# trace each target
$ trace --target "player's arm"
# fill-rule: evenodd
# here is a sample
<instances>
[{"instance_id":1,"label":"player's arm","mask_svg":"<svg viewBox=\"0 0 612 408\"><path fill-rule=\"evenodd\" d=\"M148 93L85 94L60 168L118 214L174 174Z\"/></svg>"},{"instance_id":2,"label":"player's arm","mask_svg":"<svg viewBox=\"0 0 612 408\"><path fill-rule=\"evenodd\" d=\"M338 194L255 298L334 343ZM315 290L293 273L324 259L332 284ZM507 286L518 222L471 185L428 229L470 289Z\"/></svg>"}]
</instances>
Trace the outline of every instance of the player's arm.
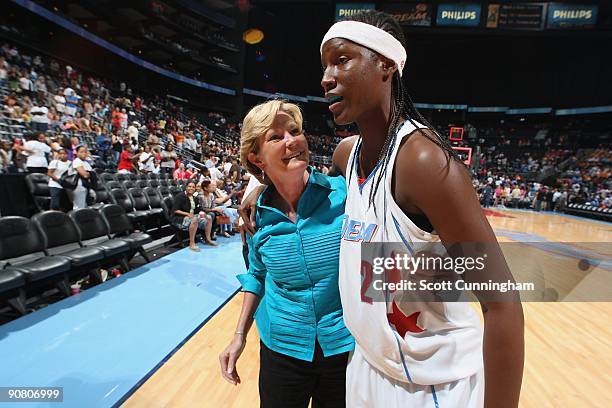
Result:
<instances>
[{"instance_id":1,"label":"player's arm","mask_svg":"<svg viewBox=\"0 0 612 408\"><path fill-rule=\"evenodd\" d=\"M341 175L345 176L346 172L347 165L350 154L353 147L359 136L352 136L342 140L336 147L333 154L332 159L332 164L328 172L328 176L336 176Z\"/></svg>"},{"instance_id":2,"label":"player's arm","mask_svg":"<svg viewBox=\"0 0 612 408\"><path fill-rule=\"evenodd\" d=\"M395 198L401 208L406 212L420 211L425 214L447 248L456 243L482 243L486 246L488 266L482 274L464 276L465 281L502 281L513 280L493 231L486 218L474 193L470 178L462 164L454 160L448 162L444 151L425 136L415 132L401 148L395 166ZM518 407L524 360L524 323L522 307L515 293L509 293L505 299L492 300L478 294L484 317L484 342L483 346L485 377L485 407Z\"/></svg>"}]
</instances>

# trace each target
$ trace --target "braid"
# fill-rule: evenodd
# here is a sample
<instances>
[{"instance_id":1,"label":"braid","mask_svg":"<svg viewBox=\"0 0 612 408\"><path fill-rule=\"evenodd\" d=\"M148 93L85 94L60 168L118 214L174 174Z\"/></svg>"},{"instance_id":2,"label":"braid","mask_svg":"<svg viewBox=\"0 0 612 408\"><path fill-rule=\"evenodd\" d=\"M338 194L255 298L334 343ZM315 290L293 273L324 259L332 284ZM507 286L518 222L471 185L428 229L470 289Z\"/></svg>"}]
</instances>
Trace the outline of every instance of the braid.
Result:
<instances>
[{"instance_id":1,"label":"braid","mask_svg":"<svg viewBox=\"0 0 612 408\"><path fill-rule=\"evenodd\" d=\"M391 155L397 139L397 135L404 119L409 121L419 132L440 147L445 153L448 167L452 159L464 165L460 158L447 139L442 137L439 133L418 111L407 92L398 71L392 77L391 104L389 126L385 142L379 156L377 166L382 166L370 191L369 204L373 206L376 214L376 207L374 199L389 163ZM367 10L355 14L349 20L361 22L372 25L387 32L397 39L405 47L405 40L402 29L397 22L391 15L377 11ZM417 121L428 128L433 135L422 131Z\"/></svg>"}]
</instances>

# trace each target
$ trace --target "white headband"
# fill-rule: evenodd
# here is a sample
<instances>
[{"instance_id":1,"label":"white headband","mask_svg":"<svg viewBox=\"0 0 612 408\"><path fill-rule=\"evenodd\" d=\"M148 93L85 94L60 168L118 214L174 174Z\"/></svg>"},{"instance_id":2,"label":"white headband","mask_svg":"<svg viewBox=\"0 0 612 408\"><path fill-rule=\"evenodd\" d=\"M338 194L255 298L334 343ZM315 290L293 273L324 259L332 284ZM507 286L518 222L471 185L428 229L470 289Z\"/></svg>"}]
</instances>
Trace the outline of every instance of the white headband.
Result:
<instances>
[{"instance_id":1,"label":"white headband","mask_svg":"<svg viewBox=\"0 0 612 408\"><path fill-rule=\"evenodd\" d=\"M321 42L320 51L322 55L323 44L333 38L345 38L379 53L395 62L398 67L399 76L402 76L402 72L406 61L406 50L398 40L390 34L383 30L372 25L355 21L341 21L332 25Z\"/></svg>"}]
</instances>

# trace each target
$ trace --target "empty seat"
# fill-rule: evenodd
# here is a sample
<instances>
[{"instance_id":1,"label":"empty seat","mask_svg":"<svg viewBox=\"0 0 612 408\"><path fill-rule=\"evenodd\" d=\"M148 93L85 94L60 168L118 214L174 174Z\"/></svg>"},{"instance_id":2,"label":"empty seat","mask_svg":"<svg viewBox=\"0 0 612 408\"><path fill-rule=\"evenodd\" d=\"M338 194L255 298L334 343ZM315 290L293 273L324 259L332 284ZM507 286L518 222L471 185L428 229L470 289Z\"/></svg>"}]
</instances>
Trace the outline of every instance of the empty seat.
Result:
<instances>
[{"instance_id":1,"label":"empty seat","mask_svg":"<svg viewBox=\"0 0 612 408\"><path fill-rule=\"evenodd\" d=\"M138 180L138 178L136 174L132 173L129 173L126 175L128 180L133 181L134 181L134 182Z\"/></svg>"},{"instance_id":2,"label":"empty seat","mask_svg":"<svg viewBox=\"0 0 612 408\"><path fill-rule=\"evenodd\" d=\"M148 174L146 173L142 173L137 176L137 179L141 181L148 181L149 179Z\"/></svg>"},{"instance_id":3,"label":"empty seat","mask_svg":"<svg viewBox=\"0 0 612 408\"><path fill-rule=\"evenodd\" d=\"M102 216L99 212L89 208L72 210L69 214L70 218L75 222L81 233L81 241L84 245L98 248L103 250L105 258L119 261L122 266L125 270L129 270L127 259L131 249L130 244L120 239L111 239L109 233L109 228Z\"/></svg>"},{"instance_id":4,"label":"empty seat","mask_svg":"<svg viewBox=\"0 0 612 408\"><path fill-rule=\"evenodd\" d=\"M97 209L101 208L101 205L115 203L107 188L104 184L98 183L95 190L94 189L95 195L95 204L91 205L90 207Z\"/></svg>"},{"instance_id":5,"label":"empty seat","mask_svg":"<svg viewBox=\"0 0 612 408\"><path fill-rule=\"evenodd\" d=\"M168 180L162 179L158 181L159 185L159 186L164 187L168 187L169 185Z\"/></svg>"},{"instance_id":6,"label":"empty seat","mask_svg":"<svg viewBox=\"0 0 612 408\"><path fill-rule=\"evenodd\" d=\"M136 182L137 181L127 180L122 183L123 188L126 190L133 188L137 187Z\"/></svg>"},{"instance_id":7,"label":"empty seat","mask_svg":"<svg viewBox=\"0 0 612 408\"><path fill-rule=\"evenodd\" d=\"M158 180L152 179L153 180L149 180L149 186L152 187L156 188L160 186L160 184Z\"/></svg>"},{"instance_id":8,"label":"empty seat","mask_svg":"<svg viewBox=\"0 0 612 408\"><path fill-rule=\"evenodd\" d=\"M26 314L26 297L25 292L26 278L24 274L17 269L11 268L10 267L5 269L0 269L0 302L6 302L17 312L22 315Z\"/></svg>"},{"instance_id":9,"label":"empty seat","mask_svg":"<svg viewBox=\"0 0 612 408\"><path fill-rule=\"evenodd\" d=\"M49 255L61 256L70 260L72 266L71 273L72 276L79 276L96 268L104 257L104 253L101 249L94 247L83 247L80 238L80 233L74 222L67 214L57 211L47 211L33 216L32 220L40 231L45 241L45 253Z\"/></svg>"},{"instance_id":10,"label":"empty seat","mask_svg":"<svg viewBox=\"0 0 612 408\"><path fill-rule=\"evenodd\" d=\"M149 203L147 196L144 190L137 188L128 189L128 193L134 205L135 210L140 211L147 211L150 215L155 216L161 217L163 212L163 208L152 208Z\"/></svg>"},{"instance_id":11,"label":"empty seat","mask_svg":"<svg viewBox=\"0 0 612 408\"><path fill-rule=\"evenodd\" d=\"M122 182L128 180L129 180L127 174L121 173L117 173L116 178L117 181Z\"/></svg>"},{"instance_id":12,"label":"empty seat","mask_svg":"<svg viewBox=\"0 0 612 408\"><path fill-rule=\"evenodd\" d=\"M149 217L150 213L143 211L136 211L134 207L134 203L126 191L122 189L112 189L111 194L116 203L122 207L126 212L128 216L133 223L140 224L142 223Z\"/></svg>"},{"instance_id":13,"label":"empty seat","mask_svg":"<svg viewBox=\"0 0 612 408\"><path fill-rule=\"evenodd\" d=\"M149 181L147 180L140 180L136 182L137 187L143 189L149 187Z\"/></svg>"},{"instance_id":14,"label":"empty seat","mask_svg":"<svg viewBox=\"0 0 612 408\"><path fill-rule=\"evenodd\" d=\"M151 187L147 187L144 191L146 195L149 202L150 208L154 209L158 208L163 210L164 208L163 196L160 194L159 189Z\"/></svg>"},{"instance_id":15,"label":"empty seat","mask_svg":"<svg viewBox=\"0 0 612 408\"><path fill-rule=\"evenodd\" d=\"M106 183L106 186L109 191L111 191L114 189L123 189L123 185L121 182L117 181L110 181Z\"/></svg>"},{"instance_id":16,"label":"empty seat","mask_svg":"<svg viewBox=\"0 0 612 408\"><path fill-rule=\"evenodd\" d=\"M66 273L70 270L71 264L69 260L60 257L46 256L43 237L32 221L24 217L12 216L0 217L0 260L5 260L5 267L11 267L25 275L27 282L27 289L32 289L39 286L43 286L48 283L54 283L63 294L70 295Z\"/></svg>"},{"instance_id":17,"label":"empty seat","mask_svg":"<svg viewBox=\"0 0 612 408\"><path fill-rule=\"evenodd\" d=\"M51 200L50 189L48 185L49 179L48 175L42 174L35 173L26 175L26 183L31 194L32 194L35 205L38 211L44 211L49 209Z\"/></svg>"},{"instance_id":18,"label":"empty seat","mask_svg":"<svg viewBox=\"0 0 612 408\"><path fill-rule=\"evenodd\" d=\"M103 183L107 183L113 181L117 181L115 175L116 174L109 173L103 172L105 173L101 173L99 178L101 179Z\"/></svg>"},{"instance_id":19,"label":"empty seat","mask_svg":"<svg viewBox=\"0 0 612 408\"><path fill-rule=\"evenodd\" d=\"M146 173L148 174L148 178L152 180L158 180L160 179L160 175L155 173Z\"/></svg>"},{"instance_id":20,"label":"empty seat","mask_svg":"<svg viewBox=\"0 0 612 408\"><path fill-rule=\"evenodd\" d=\"M168 187L164 186L160 186L157 190L159 192L162 197L172 197L172 193Z\"/></svg>"},{"instance_id":21,"label":"empty seat","mask_svg":"<svg viewBox=\"0 0 612 408\"><path fill-rule=\"evenodd\" d=\"M143 247L152 241L152 237L148 234L141 232L134 232L134 229L127 215L121 206L114 204L107 204L102 207L100 211L109 227L110 233L124 241L128 242L132 249L139 252L148 263L150 260L146 252Z\"/></svg>"},{"instance_id":22,"label":"empty seat","mask_svg":"<svg viewBox=\"0 0 612 408\"><path fill-rule=\"evenodd\" d=\"M174 186L172 186L169 188L172 195L176 195L182 192L184 190L180 187Z\"/></svg>"}]
</instances>

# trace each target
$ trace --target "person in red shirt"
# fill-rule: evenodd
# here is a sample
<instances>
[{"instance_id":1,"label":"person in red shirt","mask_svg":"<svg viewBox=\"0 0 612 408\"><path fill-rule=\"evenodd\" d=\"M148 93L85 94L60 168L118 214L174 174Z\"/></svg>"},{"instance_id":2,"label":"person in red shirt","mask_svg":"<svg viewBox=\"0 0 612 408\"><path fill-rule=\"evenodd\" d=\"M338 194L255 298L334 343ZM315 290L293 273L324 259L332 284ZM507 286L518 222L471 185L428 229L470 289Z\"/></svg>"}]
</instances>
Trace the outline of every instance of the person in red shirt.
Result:
<instances>
[{"instance_id":1,"label":"person in red shirt","mask_svg":"<svg viewBox=\"0 0 612 408\"><path fill-rule=\"evenodd\" d=\"M132 148L129 143L124 145L123 150L120 156L120 160L118 166L118 173L126 174L132 172L133 167L133 161Z\"/></svg>"},{"instance_id":2,"label":"person in red shirt","mask_svg":"<svg viewBox=\"0 0 612 408\"><path fill-rule=\"evenodd\" d=\"M190 179L192 174L187 170L185 169L185 165L182 163L180 163L178 169L176 170L175 171L173 176L175 180L183 179L186 180Z\"/></svg>"},{"instance_id":3,"label":"person in red shirt","mask_svg":"<svg viewBox=\"0 0 612 408\"><path fill-rule=\"evenodd\" d=\"M122 116L121 112L117 106L114 111L112 113L112 120L111 118L113 129L116 131L121 129L121 124Z\"/></svg>"}]
</instances>

